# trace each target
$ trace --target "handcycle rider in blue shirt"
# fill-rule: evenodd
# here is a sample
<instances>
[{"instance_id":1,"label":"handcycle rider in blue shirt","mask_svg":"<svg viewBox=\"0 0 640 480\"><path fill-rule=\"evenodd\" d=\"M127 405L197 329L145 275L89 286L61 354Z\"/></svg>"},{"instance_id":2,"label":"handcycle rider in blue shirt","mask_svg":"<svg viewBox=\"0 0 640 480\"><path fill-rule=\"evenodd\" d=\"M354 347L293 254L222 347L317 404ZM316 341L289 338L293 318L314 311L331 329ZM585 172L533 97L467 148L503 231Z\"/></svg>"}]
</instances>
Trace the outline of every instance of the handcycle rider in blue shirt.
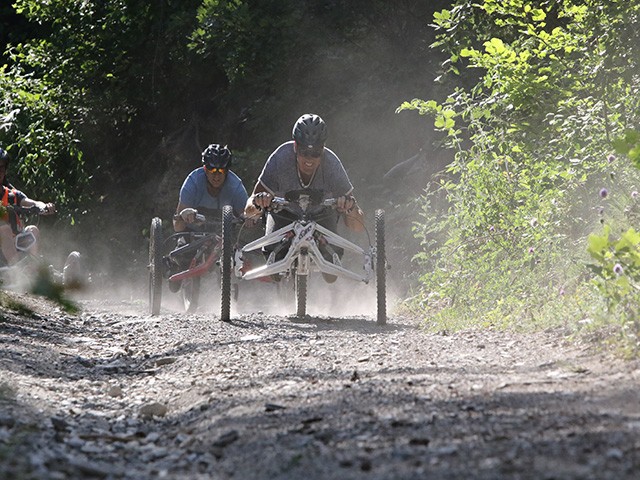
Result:
<instances>
[{"instance_id":1,"label":"handcycle rider in blue shirt","mask_svg":"<svg viewBox=\"0 0 640 480\"><path fill-rule=\"evenodd\" d=\"M194 170L186 177L180 190L179 199L173 219L174 232L198 231L203 228L196 219L196 214L200 213L209 219L220 219L223 206L232 206L235 217L242 218L248 195L241 179L230 169L232 164L233 156L228 147L217 144L209 144L202 153L201 159L202 165ZM169 265L169 274L174 270L182 270L190 259L186 258L175 259L180 263ZM179 281L169 283L170 289L177 291L181 285ZM177 247L187 243L185 236L179 236Z\"/></svg>"},{"instance_id":2,"label":"handcycle rider in blue shirt","mask_svg":"<svg viewBox=\"0 0 640 480\"><path fill-rule=\"evenodd\" d=\"M202 166L192 171L185 180L180 191L179 199L173 219L174 231L179 232L188 230L196 223L196 213L219 212L226 205L232 206L236 217L241 217L248 197L247 192L241 179L231 170L233 156L228 147L217 144L209 144L202 153Z\"/></svg>"}]
</instances>

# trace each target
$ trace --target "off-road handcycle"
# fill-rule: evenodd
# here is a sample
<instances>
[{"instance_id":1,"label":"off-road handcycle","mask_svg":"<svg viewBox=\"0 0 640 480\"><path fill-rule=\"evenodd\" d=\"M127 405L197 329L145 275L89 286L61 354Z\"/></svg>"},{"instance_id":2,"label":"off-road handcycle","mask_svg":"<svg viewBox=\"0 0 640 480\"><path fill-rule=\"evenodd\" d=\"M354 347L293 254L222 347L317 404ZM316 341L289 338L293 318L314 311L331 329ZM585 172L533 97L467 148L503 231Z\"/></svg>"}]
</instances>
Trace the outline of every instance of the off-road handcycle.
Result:
<instances>
[{"instance_id":1,"label":"off-road handcycle","mask_svg":"<svg viewBox=\"0 0 640 480\"><path fill-rule=\"evenodd\" d=\"M226 221L230 223L230 229L240 221L233 216L232 209L227 213L231 218L217 217L212 214L206 216L200 213L196 215L196 230L173 233L164 238L162 221L158 216L152 219L150 230L149 255L149 308L152 315L160 314L163 280L167 282L170 291L180 294L185 311L189 313L195 312L198 307L203 279L209 276L218 276L220 271L220 261L223 245L222 224ZM236 299L238 292L238 285L236 281L228 288Z\"/></svg>"},{"instance_id":2,"label":"off-road handcycle","mask_svg":"<svg viewBox=\"0 0 640 480\"><path fill-rule=\"evenodd\" d=\"M296 305L296 315L303 318L306 314L309 276L315 272L322 273L330 282L337 277L368 283L375 277L376 283L377 323L385 324L387 319L386 304L386 266L384 224L384 210L375 211L375 244L365 227L368 246L364 248L346 239L321 224L331 215L335 215L336 198L323 198L323 192L308 189L288 193L284 198L274 197L268 210L273 216L286 215L288 224L240 247L231 235L230 208L223 212L221 267L221 320L230 320L231 287L233 279L250 280L270 277L280 284L292 284ZM249 253L259 251L266 257L264 264L253 267L244 263ZM356 258L360 268L356 270L350 268L342 261L345 254Z\"/></svg>"},{"instance_id":3,"label":"off-road handcycle","mask_svg":"<svg viewBox=\"0 0 640 480\"><path fill-rule=\"evenodd\" d=\"M43 210L37 205L25 207L17 205L9 205L0 207L6 213L7 221L11 227L14 234L14 244L18 254L18 260L9 265L3 255L0 259L0 285L6 289L22 289L33 285L38 276L46 272L50 281L60 285L66 289L80 289L86 287L89 282L89 276L82 255L77 251L72 251L67 257L62 269L58 270L52 265L46 263L44 257L33 254L39 241L31 228L26 228L30 225L38 226L40 217L51 213Z\"/></svg>"}]
</instances>

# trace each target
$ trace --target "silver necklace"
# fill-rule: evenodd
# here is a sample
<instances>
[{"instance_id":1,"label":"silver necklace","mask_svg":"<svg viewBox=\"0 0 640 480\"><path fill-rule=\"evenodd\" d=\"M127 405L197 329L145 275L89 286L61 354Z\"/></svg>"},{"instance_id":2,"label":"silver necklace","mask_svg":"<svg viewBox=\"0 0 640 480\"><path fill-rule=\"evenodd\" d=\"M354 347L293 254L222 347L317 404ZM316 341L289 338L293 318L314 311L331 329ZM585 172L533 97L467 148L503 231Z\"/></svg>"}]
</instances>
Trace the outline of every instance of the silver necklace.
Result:
<instances>
[{"instance_id":1,"label":"silver necklace","mask_svg":"<svg viewBox=\"0 0 640 480\"><path fill-rule=\"evenodd\" d=\"M313 181L314 178L317 171L317 167L316 169L311 176L310 180L306 185L303 181L299 170L296 165L296 170L298 175L299 181L302 187L306 189L306 188L310 188L309 187Z\"/></svg>"}]
</instances>

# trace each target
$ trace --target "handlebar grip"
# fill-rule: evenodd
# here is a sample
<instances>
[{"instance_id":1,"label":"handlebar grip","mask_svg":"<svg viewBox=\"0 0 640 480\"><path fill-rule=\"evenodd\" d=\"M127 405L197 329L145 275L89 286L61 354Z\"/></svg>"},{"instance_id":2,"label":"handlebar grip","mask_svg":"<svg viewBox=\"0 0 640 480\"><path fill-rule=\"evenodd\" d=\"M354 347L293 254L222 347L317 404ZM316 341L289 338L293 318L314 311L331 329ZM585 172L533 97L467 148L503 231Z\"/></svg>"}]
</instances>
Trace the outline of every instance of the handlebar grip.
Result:
<instances>
[{"instance_id":1,"label":"handlebar grip","mask_svg":"<svg viewBox=\"0 0 640 480\"><path fill-rule=\"evenodd\" d=\"M289 205L290 202L285 199L281 197L273 197L267 210L274 211L272 212L277 212L283 207Z\"/></svg>"}]
</instances>

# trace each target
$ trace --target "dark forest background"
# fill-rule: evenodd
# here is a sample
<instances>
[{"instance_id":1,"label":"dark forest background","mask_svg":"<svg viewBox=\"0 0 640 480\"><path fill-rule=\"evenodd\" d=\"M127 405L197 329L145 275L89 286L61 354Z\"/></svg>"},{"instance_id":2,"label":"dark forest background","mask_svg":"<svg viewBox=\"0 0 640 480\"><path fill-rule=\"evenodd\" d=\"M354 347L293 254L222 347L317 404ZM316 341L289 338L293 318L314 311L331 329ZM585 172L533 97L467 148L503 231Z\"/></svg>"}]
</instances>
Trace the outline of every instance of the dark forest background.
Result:
<instances>
[{"instance_id":1,"label":"dark forest background","mask_svg":"<svg viewBox=\"0 0 640 480\"><path fill-rule=\"evenodd\" d=\"M89 248L120 271L128 269L131 253L144 257L146 229L153 215L168 219L175 207L179 188L186 174L199 164L200 153L209 142L228 144L235 154L235 168L250 191L269 152L290 137L293 123L302 113L319 113L330 127L328 145L343 159L361 202L371 217L374 209L418 195L426 185L424 174L441 169L448 156L437 152L432 120L409 112L395 113L402 101L438 95L434 82L442 58L430 47L435 33L430 25L434 11L450 6L448 1L405 1L268 0L264 1L118 0L107 2L50 1L48 7L28 0L0 6L0 45L5 46L2 58L7 73L20 74L24 87L48 99L47 113L23 104L26 100L13 96L13 124L0 131L0 141L16 160L11 172L12 180L35 198L58 201L60 213L55 223L60 227L73 225L73 238L80 250ZM402 169L390 182L383 182L384 174L397 164L421 152L412 176ZM410 222L402 227L410 232Z\"/></svg>"}]
</instances>

